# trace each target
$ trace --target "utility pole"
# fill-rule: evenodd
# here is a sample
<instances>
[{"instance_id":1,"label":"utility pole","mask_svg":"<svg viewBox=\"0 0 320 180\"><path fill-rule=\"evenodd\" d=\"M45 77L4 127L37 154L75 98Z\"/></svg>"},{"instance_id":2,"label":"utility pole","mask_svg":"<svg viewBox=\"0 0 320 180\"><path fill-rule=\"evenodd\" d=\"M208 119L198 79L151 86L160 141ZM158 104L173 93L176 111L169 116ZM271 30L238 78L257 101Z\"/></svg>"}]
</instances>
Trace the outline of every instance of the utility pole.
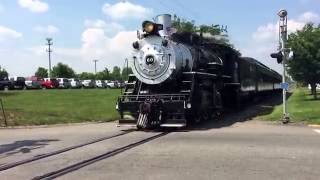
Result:
<instances>
[{"instance_id":1,"label":"utility pole","mask_svg":"<svg viewBox=\"0 0 320 180\"><path fill-rule=\"evenodd\" d=\"M99 60L93 60L93 61L95 65L95 75L97 73L97 69L96 64L98 61Z\"/></svg>"},{"instance_id":2,"label":"utility pole","mask_svg":"<svg viewBox=\"0 0 320 180\"><path fill-rule=\"evenodd\" d=\"M53 45L52 40L52 38L46 38L47 44L45 45L48 45L48 49L46 50L48 53L49 62L48 77L51 78L51 53L52 51L51 46Z\"/></svg>"},{"instance_id":3,"label":"utility pole","mask_svg":"<svg viewBox=\"0 0 320 180\"><path fill-rule=\"evenodd\" d=\"M127 81L129 80L128 76L129 78L129 74L128 69L129 71L128 66L128 59L127 58L125 59L126 63L126 77L127 79L128 77Z\"/></svg>"},{"instance_id":4,"label":"utility pole","mask_svg":"<svg viewBox=\"0 0 320 180\"><path fill-rule=\"evenodd\" d=\"M288 124L290 120L289 115L287 111L287 106L286 97L287 91L289 87L288 83L286 81L286 65L288 58L288 57L290 50L287 46L287 36L288 38L287 29L287 16L288 14L286 10L283 9L278 12L278 16L280 17L279 26L279 40L280 42L279 51L282 52L283 62L282 60L283 67L282 82L281 86L283 90L283 113L282 122L286 124L287 122Z\"/></svg>"}]
</instances>

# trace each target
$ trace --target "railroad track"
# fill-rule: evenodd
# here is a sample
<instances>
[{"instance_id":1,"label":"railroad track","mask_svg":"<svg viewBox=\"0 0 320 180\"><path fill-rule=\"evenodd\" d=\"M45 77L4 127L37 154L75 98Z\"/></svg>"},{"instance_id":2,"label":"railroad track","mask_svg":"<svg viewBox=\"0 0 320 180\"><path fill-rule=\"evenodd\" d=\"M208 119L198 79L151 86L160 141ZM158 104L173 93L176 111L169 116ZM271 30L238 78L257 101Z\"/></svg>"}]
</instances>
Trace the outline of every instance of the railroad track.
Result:
<instances>
[{"instance_id":1,"label":"railroad track","mask_svg":"<svg viewBox=\"0 0 320 180\"><path fill-rule=\"evenodd\" d=\"M34 177L33 180L47 180L56 178L74 171L94 163L111 157L138 146L146 143L155 139L159 138L168 134L170 132L164 132L159 134L158 134L144 139L121 147L107 152L94 157L82 161L71 165L60 169L55 171L50 172L39 176Z\"/></svg>"},{"instance_id":2,"label":"railroad track","mask_svg":"<svg viewBox=\"0 0 320 180\"><path fill-rule=\"evenodd\" d=\"M123 132L113 135L107 136L90 141L82 144L72 146L55 151L48 153L36 156L19 161L7 164L1 165L0 168L0 172L6 170L25 164L35 161L53 156L69 151L86 146L96 143L113 138L125 135L130 133L134 131L132 130Z\"/></svg>"}]
</instances>

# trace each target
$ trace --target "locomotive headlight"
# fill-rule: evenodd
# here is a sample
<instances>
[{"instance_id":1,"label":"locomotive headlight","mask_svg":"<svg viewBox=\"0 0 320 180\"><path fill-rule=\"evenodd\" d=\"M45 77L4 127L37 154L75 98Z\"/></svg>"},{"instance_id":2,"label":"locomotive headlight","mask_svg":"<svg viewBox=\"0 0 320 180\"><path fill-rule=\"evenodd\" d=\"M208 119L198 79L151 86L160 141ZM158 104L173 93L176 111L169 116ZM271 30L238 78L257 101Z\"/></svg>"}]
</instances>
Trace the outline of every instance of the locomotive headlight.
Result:
<instances>
[{"instance_id":1,"label":"locomotive headlight","mask_svg":"<svg viewBox=\"0 0 320 180\"><path fill-rule=\"evenodd\" d=\"M147 24L145 27L145 31L149 33L151 33L154 29L154 25L150 23L151 24Z\"/></svg>"},{"instance_id":2,"label":"locomotive headlight","mask_svg":"<svg viewBox=\"0 0 320 180\"><path fill-rule=\"evenodd\" d=\"M152 33L154 31L155 27L154 28L154 23L150 22L151 21L147 21L143 23L143 27L144 31L148 33Z\"/></svg>"}]
</instances>

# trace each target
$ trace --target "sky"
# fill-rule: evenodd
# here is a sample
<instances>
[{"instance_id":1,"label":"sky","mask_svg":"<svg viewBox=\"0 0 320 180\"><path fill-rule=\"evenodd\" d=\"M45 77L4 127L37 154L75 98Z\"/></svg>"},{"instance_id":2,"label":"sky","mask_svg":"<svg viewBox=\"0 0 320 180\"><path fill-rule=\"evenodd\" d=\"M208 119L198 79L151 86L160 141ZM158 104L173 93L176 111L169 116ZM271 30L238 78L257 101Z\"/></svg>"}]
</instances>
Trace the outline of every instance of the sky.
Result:
<instances>
[{"instance_id":1,"label":"sky","mask_svg":"<svg viewBox=\"0 0 320 180\"><path fill-rule=\"evenodd\" d=\"M110 69L115 65L123 67L125 58L130 56L133 42L136 38L136 30L140 28L142 21L151 19L157 15L165 13L174 14L189 20L193 20L198 24L214 24L227 25L231 43L245 56L253 57L279 72L281 71L281 65L277 64L275 60L270 58L270 53L276 51L278 44L278 19L277 12L284 7L288 12L288 25L289 33L301 29L307 22L320 23L320 0L241 0L237 1L227 0L132 0L125 1L113 0L0 0L0 66L8 71L11 76L32 76L39 66L48 68L48 56L45 45L47 36L53 38L52 64L54 65L60 62L67 64L77 72L94 72L94 59L98 59L97 70L103 70L106 66Z\"/></svg>"}]
</instances>

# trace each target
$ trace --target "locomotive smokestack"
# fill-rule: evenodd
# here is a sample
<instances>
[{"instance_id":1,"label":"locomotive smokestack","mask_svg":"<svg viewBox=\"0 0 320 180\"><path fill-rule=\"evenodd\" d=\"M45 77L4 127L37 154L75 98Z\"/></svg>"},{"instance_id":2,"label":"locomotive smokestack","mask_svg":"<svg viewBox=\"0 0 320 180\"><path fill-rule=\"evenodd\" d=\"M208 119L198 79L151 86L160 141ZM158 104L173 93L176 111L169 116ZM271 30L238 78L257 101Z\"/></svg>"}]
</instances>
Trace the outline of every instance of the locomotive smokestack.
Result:
<instances>
[{"instance_id":1,"label":"locomotive smokestack","mask_svg":"<svg viewBox=\"0 0 320 180\"><path fill-rule=\"evenodd\" d=\"M172 24L171 15L169 14L161 14L163 15L159 15L155 17L155 23L160 24L164 25L163 26L163 30L162 30L159 32L161 36L170 36L172 33Z\"/></svg>"}]
</instances>

